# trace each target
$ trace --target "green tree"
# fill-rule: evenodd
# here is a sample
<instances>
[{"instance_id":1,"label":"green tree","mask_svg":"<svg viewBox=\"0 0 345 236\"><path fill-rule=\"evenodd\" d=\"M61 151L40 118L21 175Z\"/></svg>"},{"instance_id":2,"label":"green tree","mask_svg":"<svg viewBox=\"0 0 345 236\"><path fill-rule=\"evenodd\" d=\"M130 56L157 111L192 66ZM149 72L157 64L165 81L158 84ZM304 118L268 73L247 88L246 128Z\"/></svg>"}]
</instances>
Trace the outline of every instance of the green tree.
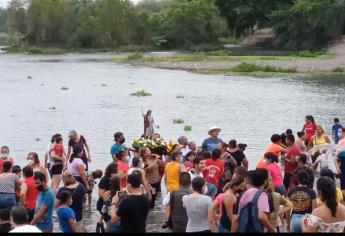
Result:
<instances>
[{"instance_id":1,"label":"green tree","mask_svg":"<svg viewBox=\"0 0 345 236\"><path fill-rule=\"evenodd\" d=\"M8 25L10 29L11 30L16 31L24 35L27 33L26 28L26 22L25 15L26 17L26 12L25 7L26 9L26 1L24 0L11 0L8 7Z\"/></svg>"},{"instance_id":2,"label":"green tree","mask_svg":"<svg viewBox=\"0 0 345 236\"><path fill-rule=\"evenodd\" d=\"M0 7L0 32L4 32L7 31L7 10L3 8Z\"/></svg>"}]
</instances>

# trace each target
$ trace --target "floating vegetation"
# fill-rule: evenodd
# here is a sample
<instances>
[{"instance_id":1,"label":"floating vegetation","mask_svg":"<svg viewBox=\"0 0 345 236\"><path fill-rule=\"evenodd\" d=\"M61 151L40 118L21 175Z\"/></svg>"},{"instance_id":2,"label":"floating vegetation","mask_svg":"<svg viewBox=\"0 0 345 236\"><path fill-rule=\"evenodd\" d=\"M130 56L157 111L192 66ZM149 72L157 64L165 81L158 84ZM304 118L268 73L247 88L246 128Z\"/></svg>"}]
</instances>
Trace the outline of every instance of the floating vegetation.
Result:
<instances>
[{"instance_id":1,"label":"floating vegetation","mask_svg":"<svg viewBox=\"0 0 345 236\"><path fill-rule=\"evenodd\" d=\"M53 106L48 109L52 110L56 110L56 108L57 107Z\"/></svg>"},{"instance_id":2,"label":"floating vegetation","mask_svg":"<svg viewBox=\"0 0 345 236\"><path fill-rule=\"evenodd\" d=\"M183 99L186 98L182 95L179 95L175 98L179 99Z\"/></svg>"},{"instance_id":3,"label":"floating vegetation","mask_svg":"<svg viewBox=\"0 0 345 236\"><path fill-rule=\"evenodd\" d=\"M27 79L32 79L32 76L27 76Z\"/></svg>"},{"instance_id":4,"label":"floating vegetation","mask_svg":"<svg viewBox=\"0 0 345 236\"><path fill-rule=\"evenodd\" d=\"M173 123L176 124L184 124L184 120L180 119L173 119Z\"/></svg>"},{"instance_id":5,"label":"floating vegetation","mask_svg":"<svg viewBox=\"0 0 345 236\"><path fill-rule=\"evenodd\" d=\"M39 138L34 139L38 142L41 142L41 139Z\"/></svg>"},{"instance_id":6,"label":"floating vegetation","mask_svg":"<svg viewBox=\"0 0 345 236\"><path fill-rule=\"evenodd\" d=\"M192 130L192 126L188 125L187 124L184 128L185 131L191 131Z\"/></svg>"},{"instance_id":7,"label":"floating vegetation","mask_svg":"<svg viewBox=\"0 0 345 236\"><path fill-rule=\"evenodd\" d=\"M64 86L64 87L61 88L61 90L69 90L69 88Z\"/></svg>"},{"instance_id":8,"label":"floating vegetation","mask_svg":"<svg viewBox=\"0 0 345 236\"><path fill-rule=\"evenodd\" d=\"M102 83L101 86L104 87L109 86L106 84Z\"/></svg>"},{"instance_id":9,"label":"floating vegetation","mask_svg":"<svg viewBox=\"0 0 345 236\"><path fill-rule=\"evenodd\" d=\"M148 92L144 91L146 90L143 90L139 91L135 92L137 93L132 93L131 96L144 97L148 96L152 96L152 94Z\"/></svg>"}]
</instances>

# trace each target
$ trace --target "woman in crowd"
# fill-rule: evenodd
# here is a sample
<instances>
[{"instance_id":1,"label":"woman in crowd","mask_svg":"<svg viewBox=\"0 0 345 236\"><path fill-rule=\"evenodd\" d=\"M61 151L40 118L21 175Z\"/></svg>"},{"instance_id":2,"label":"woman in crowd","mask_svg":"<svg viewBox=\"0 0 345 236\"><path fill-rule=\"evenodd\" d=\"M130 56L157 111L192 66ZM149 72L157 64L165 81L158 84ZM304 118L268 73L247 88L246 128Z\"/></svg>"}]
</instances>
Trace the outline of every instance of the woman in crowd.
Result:
<instances>
[{"instance_id":1,"label":"woman in crowd","mask_svg":"<svg viewBox=\"0 0 345 236\"><path fill-rule=\"evenodd\" d=\"M212 151L212 158L206 160L206 167L203 174L207 184L207 187L208 191L207 195L214 199L218 191L219 182L220 176L221 178L224 174L224 162L220 160L221 155L222 153L220 149L217 148Z\"/></svg>"},{"instance_id":2,"label":"woman in crowd","mask_svg":"<svg viewBox=\"0 0 345 236\"><path fill-rule=\"evenodd\" d=\"M47 180L49 179L48 172L46 168L44 166L40 161L37 153L35 152L30 152L27 157L27 165L31 166L33 168L33 172L41 172L45 175Z\"/></svg>"},{"instance_id":3,"label":"woman in crowd","mask_svg":"<svg viewBox=\"0 0 345 236\"><path fill-rule=\"evenodd\" d=\"M197 233L197 232L201 233L205 233L210 232L210 226L211 222L208 219L208 208L212 205L212 200L209 196L205 196L206 184L205 180L201 177L197 177L193 179L192 184L193 191L191 194L183 196L182 201L183 205L186 209L188 220L186 231L187 233L190 232Z\"/></svg>"},{"instance_id":4,"label":"woman in crowd","mask_svg":"<svg viewBox=\"0 0 345 236\"><path fill-rule=\"evenodd\" d=\"M326 144L326 143L330 144L331 142L330 138L325 134L323 128L319 125L316 126L315 135L312 136L309 142L309 149L310 149L318 145Z\"/></svg>"},{"instance_id":5,"label":"woman in crowd","mask_svg":"<svg viewBox=\"0 0 345 236\"><path fill-rule=\"evenodd\" d=\"M64 191L59 194L59 198L58 207L56 211L59 220L60 230L61 232L66 233L74 233L78 232L78 228L76 222L75 213L71 207L70 207L73 201L71 194L69 191Z\"/></svg>"},{"instance_id":6,"label":"woman in crowd","mask_svg":"<svg viewBox=\"0 0 345 236\"><path fill-rule=\"evenodd\" d=\"M2 146L0 150L0 173L4 172L3 171L2 166L3 168L3 163L7 161L9 161L12 163L12 167L14 165L14 161L12 157L8 156L10 155L9 152L9 147L7 146Z\"/></svg>"},{"instance_id":7,"label":"woman in crowd","mask_svg":"<svg viewBox=\"0 0 345 236\"><path fill-rule=\"evenodd\" d=\"M118 170L117 163L113 162L106 167L104 176L101 179L98 185L98 194L99 198L97 202L97 206L96 207L101 216L97 224L97 228L104 228L103 225L103 220L107 222L110 218L110 217L107 212L103 213L102 212L102 208L104 204L104 202L105 192L110 190L111 186L111 182L110 181L111 177L117 174Z\"/></svg>"},{"instance_id":8,"label":"woman in crowd","mask_svg":"<svg viewBox=\"0 0 345 236\"><path fill-rule=\"evenodd\" d=\"M292 202L293 206L291 216L291 232L295 233L302 232L301 225L301 221L305 214L310 213L316 208L316 194L314 190L308 187L309 176L307 172L301 169L297 174L298 182L298 186L294 188L289 190L288 195L288 200Z\"/></svg>"},{"instance_id":9,"label":"woman in crowd","mask_svg":"<svg viewBox=\"0 0 345 236\"><path fill-rule=\"evenodd\" d=\"M34 213L36 204L36 200L38 195L38 191L36 188L33 173L33 168L31 166L27 166L22 169L23 174L23 182L20 189L20 201L23 206L27 209L29 220L27 221L31 222L34 216Z\"/></svg>"},{"instance_id":10,"label":"woman in crowd","mask_svg":"<svg viewBox=\"0 0 345 236\"><path fill-rule=\"evenodd\" d=\"M278 163L278 156L275 155L271 153L265 153L264 156L266 160L267 167L266 167L269 174L272 178L273 187L274 191L279 193L282 195L284 195L285 189L284 187L282 173L281 168Z\"/></svg>"},{"instance_id":11,"label":"woman in crowd","mask_svg":"<svg viewBox=\"0 0 345 236\"><path fill-rule=\"evenodd\" d=\"M88 191L90 188L86 174L86 166L82 159L84 155L84 151L82 147L81 146L77 146L74 148L74 152L72 155L69 160L67 171L75 178L75 180L84 185L84 186Z\"/></svg>"},{"instance_id":12,"label":"woman in crowd","mask_svg":"<svg viewBox=\"0 0 345 236\"><path fill-rule=\"evenodd\" d=\"M126 152L122 150L115 154L116 158L116 160L118 167L118 175L120 179L120 184L121 190L125 190L126 189L128 172L129 168L128 164L126 160Z\"/></svg>"},{"instance_id":13,"label":"woman in crowd","mask_svg":"<svg viewBox=\"0 0 345 236\"><path fill-rule=\"evenodd\" d=\"M233 219L233 209L236 202L237 196L238 193L243 191L245 187L245 183L244 178L240 176L236 176L227 184L225 186L223 190L225 192L218 195L210 207L208 215L211 229L212 232L223 233L231 233L231 223ZM214 221L216 213L220 208L220 212L219 221L215 225Z\"/></svg>"},{"instance_id":14,"label":"woman in crowd","mask_svg":"<svg viewBox=\"0 0 345 236\"><path fill-rule=\"evenodd\" d=\"M222 192L222 190L226 183L230 182L237 166L237 162L234 158L227 150L227 145L223 142L221 142L218 146L218 147L222 152L220 159L220 160L224 162L224 174L220 179L218 188L218 192Z\"/></svg>"},{"instance_id":15,"label":"woman in crowd","mask_svg":"<svg viewBox=\"0 0 345 236\"><path fill-rule=\"evenodd\" d=\"M179 185L179 177L181 172L186 172L186 170L183 164L181 164L182 158L182 151L181 153L178 149L174 151L173 151L170 156L171 158L171 162L167 163L166 167L165 168L164 179L165 177L164 181L166 185L167 193L168 193L174 190L178 190L180 186Z\"/></svg>"},{"instance_id":16,"label":"woman in crowd","mask_svg":"<svg viewBox=\"0 0 345 236\"><path fill-rule=\"evenodd\" d=\"M22 181L20 179L16 174L12 173L12 163L9 161L5 161L2 167L3 173L0 174L0 209L9 208L13 208L16 204L16 199L15 195L16 185L21 185Z\"/></svg>"},{"instance_id":17,"label":"woman in crowd","mask_svg":"<svg viewBox=\"0 0 345 236\"><path fill-rule=\"evenodd\" d=\"M302 130L305 134L305 144L308 145L312 137L313 136L314 136L316 128L316 124L314 119L313 116L309 115L305 117L305 123Z\"/></svg>"},{"instance_id":18,"label":"woman in crowd","mask_svg":"<svg viewBox=\"0 0 345 236\"><path fill-rule=\"evenodd\" d=\"M228 151L231 155L236 161L237 162L237 166L241 166L241 165L247 169L248 171L248 165L249 167L248 161L243 151L242 151L238 148L237 141L235 140L230 140L229 142L229 146Z\"/></svg>"},{"instance_id":19,"label":"woman in crowd","mask_svg":"<svg viewBox=\"0 0 345 236\"><path fill-rule=\"evenodd\" d=\"M73 130L69 132L68 152L67 155L67 162L68 164L68 160L71 156L71 154L75 156L76 154L77 156L77 150L79 150L80 149L76 147L82 147L83 151L83 155L81 158L84 163L86 166L86 172L88 169L88 163L91 162L91 158L90 149L88 144L85 139L83 135L79 135L75 130ZM86 148L86 153L85 151ZM86 154L87 151L87 156Z\"/></svg>"},{"instance_id":20,"label":"woman in crowd","mask_svg":"<svg viewBox=\"0 0 345 236\"><path fill-rule=\"evenodd\" d=\"M55 207L57 207L61 204L60 199L60 195L61 193L66 191L70 193L72 198L72 203L69 207L74 211L75 215L78 232L85 232L83 218L83 205L86 194L86 189L83 184L77 182L75 178L67 171L63 174L62 180L64 184L64 187L60 188L56 196L55 205Z\"/></svg>"},{"instance_id":21,"label":"woman in crowd","mask_svg":"<svg viewBox=\"0 0 345 236\"><path fill-rule=\"evenodd\" d=\"M298 146L300 153L306 153L307 149L307 147L305 143L306 139L305 132L303 131L299 132L297 132L298 140L294 143Z\"/></svg>"},{"instance_id":22,"label":"woman in crowd","mask_svg":"<svg viewBox=\"0 0 345 236\"><path fill-rule=\"evenodd\" d=\"M301 223L302 225L303 232L307 232L310 233L314 232L325 233L343 233L345 228L345 206L337 202L336 197L336 189L335 182L331 178L327 177L321 177L317 182L317 186L318 194L320 198L323 203L319 208L314 209L312 213L306 215Z\"/></svg>"}]
</instances>

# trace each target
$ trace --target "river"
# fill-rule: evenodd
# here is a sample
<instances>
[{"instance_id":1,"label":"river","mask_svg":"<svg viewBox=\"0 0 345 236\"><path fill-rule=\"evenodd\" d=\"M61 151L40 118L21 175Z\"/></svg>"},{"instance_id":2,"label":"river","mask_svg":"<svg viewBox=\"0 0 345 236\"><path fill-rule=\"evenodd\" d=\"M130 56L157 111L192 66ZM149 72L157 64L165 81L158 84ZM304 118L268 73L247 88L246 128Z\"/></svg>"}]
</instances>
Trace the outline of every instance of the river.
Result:
<instances>
[{"instance_id":1,"label":"river","mask_svg":"<svg viewBox=\"0 0 345 236\"><path fill-rule=\"evenodd\" d=\"M260 78L243 76L202 75L179 71L163 70L112 63L110 60L113 54L71 54L52 56L0 55L0 102L1 106L0 127L0 145L8 145L11 149L11 153L20 164L24 163L27 153L34 149L42 159L52 134L59 132L67 139L68 130L74 129L84 135L91 147L93 161L91 168L104 168L110 160L109 150L113 142L114 131L121 131L125 133L127 145L131 145L132 140L143 133L143 121L140 109L152 109L156 124L160 126L159 132L166 140L171 139L177 140L180 135L184 135L200 144L207 135L207 129L215 124L223 129L219 136L227 141L233 138L248 145L246 153L250 161L250 166L254 167L255 161L269 142L272 133L281 133L290 127L294 132L301 130L305 114L313 114L329 135L334 116L345 120L345 111L343 107L345 95L345 78L314 78L270 77ZM191 132L184 131L184 125L172 124L174 118L180 118L193 127ZM143 89L153 94L151 97L135 97L130 94ZM69 90L60 90L65 86ZM185 98L176 98L181 95Z\"/></svg>"}]
</instances>

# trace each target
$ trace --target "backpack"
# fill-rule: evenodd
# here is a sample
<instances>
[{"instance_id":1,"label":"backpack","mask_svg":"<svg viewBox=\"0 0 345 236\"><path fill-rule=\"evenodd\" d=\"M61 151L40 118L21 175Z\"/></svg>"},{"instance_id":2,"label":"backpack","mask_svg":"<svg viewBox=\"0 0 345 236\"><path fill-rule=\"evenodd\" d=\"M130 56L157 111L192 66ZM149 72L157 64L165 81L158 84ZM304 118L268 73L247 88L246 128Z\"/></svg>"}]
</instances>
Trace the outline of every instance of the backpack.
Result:
<instances>
[{"instance_id":1,"label":"backpack","mask_svg":"<svg viewBox=\"0 0 345 236\"><path fill-rule=\"evenodd\" d=\"M243 233L263 233L264 231L262 226L258 218L258 207L257 205L258 199L263 192L259 189L254 196L252 201L248 203L241 209L239 213L238 224L238 232Z\"/></svg>"}]
</instances>

